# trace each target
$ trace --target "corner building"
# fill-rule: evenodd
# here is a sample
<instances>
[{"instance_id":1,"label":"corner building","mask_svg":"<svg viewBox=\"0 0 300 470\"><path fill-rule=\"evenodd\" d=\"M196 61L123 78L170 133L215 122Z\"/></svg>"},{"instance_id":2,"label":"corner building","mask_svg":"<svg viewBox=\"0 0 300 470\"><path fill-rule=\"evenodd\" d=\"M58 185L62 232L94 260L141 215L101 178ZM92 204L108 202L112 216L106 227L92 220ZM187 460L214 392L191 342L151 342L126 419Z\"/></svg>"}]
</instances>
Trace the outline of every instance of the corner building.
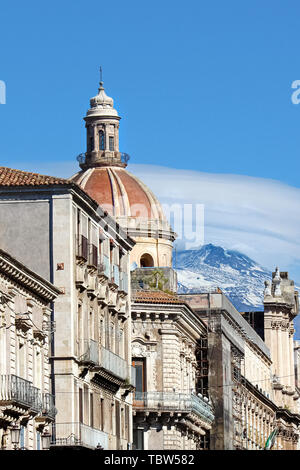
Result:
<instances>
[{"instance_id":1,"label":"corner building","mask_svg":"<svg viewBox=\"0 0 300 470\"><path fill-rule=\"evenodd\" d=\"M129 253L135 242L76 184L67 180L1 167L0 172L0 239L4 248L57 287L60 293L51 312L51 320L55 322L56 328L51 345L50 359L52 391L57 412L52 430L51 449L80 448L127 449L132 441L132 392L135 378L131 364L131 321L129 295Z\"/></svg>"}]
</instances>

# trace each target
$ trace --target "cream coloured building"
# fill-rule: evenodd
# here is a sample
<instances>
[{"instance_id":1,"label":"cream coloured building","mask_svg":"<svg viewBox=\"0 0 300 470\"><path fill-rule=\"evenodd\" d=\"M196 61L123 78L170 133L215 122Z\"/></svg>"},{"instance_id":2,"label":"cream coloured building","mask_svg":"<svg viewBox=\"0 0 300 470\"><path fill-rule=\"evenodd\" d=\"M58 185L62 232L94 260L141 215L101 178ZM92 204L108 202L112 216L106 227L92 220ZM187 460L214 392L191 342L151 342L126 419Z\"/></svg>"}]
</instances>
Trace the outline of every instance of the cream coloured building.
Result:
<instances>
[{"instance_id":1,"label":"cream coloured building","mask_svg":"<svg viewBox=\"0 0 300 470\"><path fill-rule=\"evenodd\" d=\"M132 443L132 392L135 377L131 365L131 323L129 293L129 253L135 242L76 184L67 180L4 168L0 168L0 221L7 221L0 225L0 237L3 246L29 266L57 286L62 292L55 304L51 319L57 324L50 357L52 372L53 389L57 411L51 442L52 449L73 447L82 448L127 449Z\"/></svg>"},{"instance_id":2,"label":"cream coloured building","mask_svg":"<svg viewBox=\"0 0 300 470\"><path fill-rule=\"evenodd\" d=\"M202 367L199 355L201 340L206 339L206 329L204 324L189 307L174 294L168 294L162 291L156 291L144 289L134 291L132 297L132 360L136 370L136 388L133 405L133 444L135 449L194 450L207 449L209 445L209 433L214 417L213 410L207 394L203 396L200 392L199 377Z\"/></svg>"},{"instance_id":3,"label":"cream coloured building","mask_svg":"<svg viewBox=\"0 0 300 470\"><path fill-rule=\"evenodd\" d=\"M278 369L278 360L289 362L286 369L293 370L294 366L293 358L282 349L275 352L269 349L269 345L264 335L268 334L269 316L274 314L274 302L275 282L265 292L265 312L255 312L256 318L260 323L263 318L263 330L258 334L243 317L249 318L247 314L240 314L222 292L218 289L209 293L197 294L183 294L179 297L188 303L191 307L208 326L208 354L210 358L208 376L208 388L215 411L216 418L213 424L211 434L211 449L228 450L238 449L263 450L272 431L276 430L277 434L273 449L290 450L298 448L300 417L295 406L298 396L294 389L284 388L283 381L288 380L286 376L274 377L274 371ZM279 311L289 312L289 327L283 331L292 331L292 321L298 310L296 298L292 281L288 281L287 273L282 273L283 279ZM269 334L273 341L277 340L278 334L275 327L274 338ZM294 377L287 374L290 385ZM293 408L288 408L293 396ZM278 389L283 396L278 395Z\"/></svg>"},{"instance_id":4,"label":"cream coloured building","mask_svg":"<svg viewBox=\"0 0 300 470\"><path fill-rule=\"evenodd\" d=\"M51 304L58 296L59 290L15 259L6 252L0 249L0 446L1 450L10 450L17 448L32 450L42 450L42 435L49 431L55 418L56 411L54 398L51 385L51 372L49 360L49 342L54 333L54 326L51 320ZM12 427L19 429L19 438L17 442L12 442Z\"/></svg>"}]
</instances>

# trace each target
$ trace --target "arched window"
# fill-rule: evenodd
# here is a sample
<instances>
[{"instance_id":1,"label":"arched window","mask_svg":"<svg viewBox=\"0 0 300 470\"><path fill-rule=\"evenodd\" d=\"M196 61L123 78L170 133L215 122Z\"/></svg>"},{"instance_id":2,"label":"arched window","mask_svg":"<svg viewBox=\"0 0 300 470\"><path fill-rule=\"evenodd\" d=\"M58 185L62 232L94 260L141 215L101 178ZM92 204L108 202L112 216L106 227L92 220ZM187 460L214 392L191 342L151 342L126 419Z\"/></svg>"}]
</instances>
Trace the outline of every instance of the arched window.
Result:
<instances>
[{"instance_id":1,"label":"arched window","mask_svg":"<svg viewBox=\"0 0 300 470\"><path fill-rule=\"evenodd\" d=\"M102 129L101 131L100 129L99 134L99 150L105 150L105 135Z\"/></svg>"},{"instance_id":2,"label":"arched window","mask_svg":"<svg viewBox=\"0 0 300 470\"><path fill-rule=\"evenodd\" d=\"M140 259L140 267L153 267L154 265L154 261L151 255L147 253L146 253L142 255Z\"/></svg>"}]
</instances>

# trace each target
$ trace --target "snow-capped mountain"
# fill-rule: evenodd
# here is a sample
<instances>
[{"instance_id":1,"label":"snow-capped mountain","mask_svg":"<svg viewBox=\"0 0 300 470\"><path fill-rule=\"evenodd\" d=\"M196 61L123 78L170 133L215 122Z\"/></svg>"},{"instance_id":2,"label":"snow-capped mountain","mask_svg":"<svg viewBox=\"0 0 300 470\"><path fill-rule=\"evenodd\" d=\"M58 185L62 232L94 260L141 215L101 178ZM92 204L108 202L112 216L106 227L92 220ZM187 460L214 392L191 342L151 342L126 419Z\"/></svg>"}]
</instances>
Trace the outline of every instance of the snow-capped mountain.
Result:
<instances>
[{"instance_id":1,"label":"snow-capped mountain","mask_svg":"<svg viewBox=\"0 0 300 470\"><path fill-rule=\"evenodd\" d=\"M174 256L174 266L178 275L178 288L181 293L206 291L218 286L229 298L238 311L246 311L261 310L263 307L263 301L264 281L271 278L271 272L262 267L245 255L237 251L229 250L223 248L212 244L207 244L196 250L192 250L178 251Z\"/></svg>"}]
</instances>

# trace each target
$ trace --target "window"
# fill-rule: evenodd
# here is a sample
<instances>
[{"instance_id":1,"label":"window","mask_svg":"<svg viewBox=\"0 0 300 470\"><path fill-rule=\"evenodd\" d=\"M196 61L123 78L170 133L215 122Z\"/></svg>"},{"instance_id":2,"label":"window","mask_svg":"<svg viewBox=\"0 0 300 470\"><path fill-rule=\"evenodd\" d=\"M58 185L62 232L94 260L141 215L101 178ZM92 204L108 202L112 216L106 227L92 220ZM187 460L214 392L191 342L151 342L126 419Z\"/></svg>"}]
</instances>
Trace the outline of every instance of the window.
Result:
<instances>
[{"instance_id":1,"label":"window","mask_svg":"<svg viewBox=\"0 0 300 470\"><path fill-rule=\"evenodd\" d=\"M89 143L89 151L93 151L94 149L94 130L91 126L89 129L88 145Z\"/></svg>"},{"instance_id":2,"label":"window","mask_svg":"<svg viewBox=\"0 0 300 470\"><path fill-rule=\"evenodd\" d=\"M146 387L146 369L145 358L134 358L133 357L132 362L133 367L135 367L136 371L136 387L134 400L135 404L135 406L142 406L144 401L144 394Z\"/></svg>"},{"instance_id":3,"label":"window","mask_svg":"<svg viewBox=\"0 0 300 470\"><path fill-rule=\"evenodd\" d=\"M105 150L105 135L102 129L100 132L99 130L99 150Z\"/></svg>"},{"instance_id":4,"label":"window","mask_svg":"<svg viewBox=\"0 0 300 470\"><path fill-rule=\"evenodd\" d=\"M151 255L147 253L146 253L142 255L140 259L140 267L153 267L154 265L154 261Z\"/></svg>"},{"instance_id":5,"label":"window","mask_svg":"<svg viewBox=\"0 0 300 470\"><path fill-rule=\"evenodd\" d=\"M94 427L94 408L93 393L90 393L90 426L93 427Z\"/></svg>"},{"instance_id":6,"label":"window","mask_svg":"<svg viewBox=\"0 0 300 470\"><path fill-rule=\"evenodd\" d=\"M113 136L109 136L109 150L112 151L114 150L114 138Z\"/></svg>"},{"instance_id":7,"label":"window","mask_svg":"<svg viewBox=\"0 0 300 470\"><path fill-rule=\"evenodd\" d=\"M144 433L143 429L134 429L133 432L133 449L136 450L144 450Z\"/></svg>"},{"instance_id":8,"label":"window","mask_svg":"<svg viewBox=\"0 0 300 470\"><path fill-rule=\"evenodd\" d=\"M83 395L82 390L83 389L79 388L79 422L82 423L83 423Z\"/></svg>"}]
</instances>

